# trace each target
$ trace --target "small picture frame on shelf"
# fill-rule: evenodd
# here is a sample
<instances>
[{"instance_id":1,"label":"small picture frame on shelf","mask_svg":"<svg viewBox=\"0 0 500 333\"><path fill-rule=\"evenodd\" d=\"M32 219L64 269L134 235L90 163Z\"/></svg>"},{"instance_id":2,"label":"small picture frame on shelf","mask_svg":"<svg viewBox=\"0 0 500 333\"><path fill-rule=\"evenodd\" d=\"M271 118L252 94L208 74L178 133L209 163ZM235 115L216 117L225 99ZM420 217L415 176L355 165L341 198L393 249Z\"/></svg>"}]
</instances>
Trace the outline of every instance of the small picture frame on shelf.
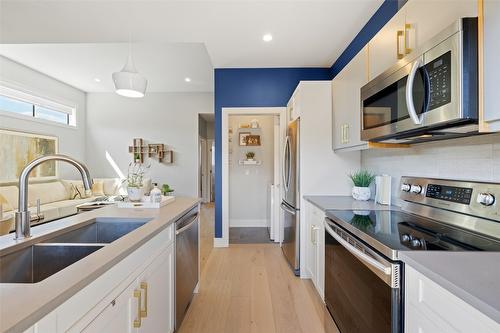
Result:
<instances>
[{"instance_id":1,"label":"small picture frame on shelf","mask_svg":"<svg viewBox=\"0 0 500 333\"><path fill-rule=\"evenodd\" d=\"M251 133L249 132L240 132L239 135L239 145L242 146L247 146L247 137L251 135Z\"/></svg>"},{"instance_id":2,"label":"small picture frame on shelf","mask_svg":"<svg viewBox=\"0 0 500 333\"><path fill-rule=\"evenodd\" d=\"M260 146L261 144L260 135L248 135L246 138L246 145L249 146Z\"/></svg>"}]
</instances>

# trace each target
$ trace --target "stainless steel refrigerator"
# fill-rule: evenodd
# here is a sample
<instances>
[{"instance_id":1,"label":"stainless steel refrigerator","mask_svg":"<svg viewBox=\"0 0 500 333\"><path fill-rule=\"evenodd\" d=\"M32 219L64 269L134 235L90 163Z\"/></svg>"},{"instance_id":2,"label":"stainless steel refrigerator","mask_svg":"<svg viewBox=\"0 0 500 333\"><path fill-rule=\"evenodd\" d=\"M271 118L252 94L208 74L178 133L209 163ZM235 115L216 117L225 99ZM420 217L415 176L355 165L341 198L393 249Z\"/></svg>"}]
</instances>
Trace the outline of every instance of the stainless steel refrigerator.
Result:
<instances>
[{"instance_id":1,"label":"stainless steel refrigerator","mask_svg":"<svg viewBox=\"0 0 500 333\"><path fill-rule=\"evenodd\" d=\"M286 258L296 275L300 275L300 185L299 178L300 174L299 170L300 162L299 146L300 132L300 120L298 119L289 123L286 133L286 137L284 147L282 175L283 179L283 192L282 201L280 206L284 216L283 220L284 228L283 233L282 250Z\"/></svg>"}]
</instances>

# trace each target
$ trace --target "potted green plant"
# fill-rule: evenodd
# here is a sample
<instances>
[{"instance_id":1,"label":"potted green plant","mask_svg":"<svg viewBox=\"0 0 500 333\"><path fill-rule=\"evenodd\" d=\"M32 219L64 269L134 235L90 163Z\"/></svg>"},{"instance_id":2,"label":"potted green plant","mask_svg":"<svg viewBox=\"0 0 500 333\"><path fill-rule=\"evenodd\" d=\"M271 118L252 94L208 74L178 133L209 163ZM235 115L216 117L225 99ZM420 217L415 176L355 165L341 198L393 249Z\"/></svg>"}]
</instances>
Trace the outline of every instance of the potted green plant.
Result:
<instances>
[{"instance_id":1,"label":"potted green plant","mask_svg":"<svg viewBox=\"0 0 500 333\"><path fill-rule=\"evenodd\" d=\"M169 195L174 192L174 190L170 188L169 184L163 184L162 187L162 194L166 196Z\"/></svg>"},{"instance_id":2,"label":"potted green plant","mask_svg":"<svg viewBox=\"0 0 500 333\"><path fill-rule=\"evenodd\" d=\"M127 179L126 178L127 185L127 189L128 199L134 202L141 201L144 195L144 177L146 172L149 167L137 162L131 162L129 165Z\"/></svg>"},{"instance_id":3,"label":"potted green plant","mask_svg":"<svg viewBox=\"0 0 500 333\"><path fill-rule=\"evenodd\" d=\"M376 176L368 171L364 170L359 170L349 175L349 177L352 181L354 185L352 189L352 195L355 200L366 201L370 199L371 195L370 187L369 187L374 180Z\"/></svg>"},{"instance_id":4,"label":"potted green plant","mask_svg":"<svg viewBox=\"0 0 500 333\"><path fill-rule=\"evenodd\" d=\"M247 160L252 161L254 160L255 154L254 152L250 151L246 153L246 156Z\"/></svg>"}]
</instances>

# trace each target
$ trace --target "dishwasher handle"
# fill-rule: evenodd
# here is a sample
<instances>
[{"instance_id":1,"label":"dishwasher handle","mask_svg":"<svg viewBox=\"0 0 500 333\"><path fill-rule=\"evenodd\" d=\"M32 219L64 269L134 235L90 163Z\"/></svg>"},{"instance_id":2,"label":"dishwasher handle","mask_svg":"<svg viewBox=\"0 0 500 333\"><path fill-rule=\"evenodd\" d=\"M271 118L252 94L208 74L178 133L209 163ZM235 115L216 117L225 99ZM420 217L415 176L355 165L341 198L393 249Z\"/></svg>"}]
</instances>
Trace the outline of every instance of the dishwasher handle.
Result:
<instances>
[{"instance_id":1,"label":"dishwasher handle","mask_svg":"<svg viewBox=\"0 0 500 333\"><path fill-rule=\"evenodd\" d=\"M176 230L176 235L178 235L182 233L191 227L198 219L198 214L196 214L187 224L180 228L181 229Z\"/></svg>"}]
</instances>

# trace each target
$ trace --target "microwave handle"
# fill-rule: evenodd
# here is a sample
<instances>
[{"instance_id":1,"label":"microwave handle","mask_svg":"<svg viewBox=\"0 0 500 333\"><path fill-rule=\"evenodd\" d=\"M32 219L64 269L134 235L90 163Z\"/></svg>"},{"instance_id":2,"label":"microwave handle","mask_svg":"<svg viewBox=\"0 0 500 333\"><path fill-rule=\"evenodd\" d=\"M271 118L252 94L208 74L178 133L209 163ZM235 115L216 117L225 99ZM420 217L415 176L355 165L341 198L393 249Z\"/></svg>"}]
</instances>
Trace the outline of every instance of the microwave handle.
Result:
<instances>
[{"instance_id":1,"label":"microwave handle","mask_svg":"<svg viewBox=\"0 0 500 333\"><path fill-rule=\"evenodd\" d=\"M407 79L406 88L406 103L409 115L415 125L419 125L422 123L422 119L417 115L413 101L413 86L415 78L416 73L422 64L422 61L419 57L413 64Z\"/></svg>"}]
</instances>

